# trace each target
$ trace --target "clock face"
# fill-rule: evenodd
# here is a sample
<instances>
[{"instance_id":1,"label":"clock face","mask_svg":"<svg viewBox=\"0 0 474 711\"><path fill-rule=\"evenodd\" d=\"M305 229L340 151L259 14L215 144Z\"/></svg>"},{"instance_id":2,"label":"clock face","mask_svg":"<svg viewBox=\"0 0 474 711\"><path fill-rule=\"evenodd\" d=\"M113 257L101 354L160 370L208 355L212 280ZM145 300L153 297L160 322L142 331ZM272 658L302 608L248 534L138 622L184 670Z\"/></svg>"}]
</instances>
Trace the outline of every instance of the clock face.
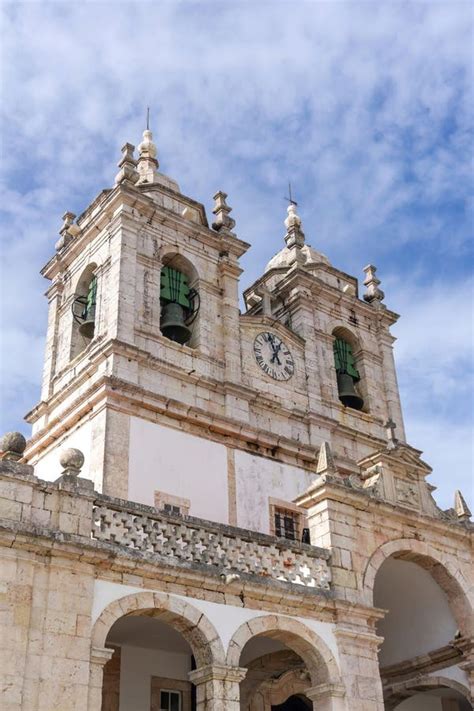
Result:
<instances>
[{"instance_id":1,"label":"clock face","mask_svg":"<svg viewBox=\"0 0 474 711\"><path fill-rule=\"evenodd\" d=\"M270 332L262 332L256 336L254 343L254 351L257 362L261 369L268 375L276 380L284 381L290 379L294 373L294 361L292 355L287 347L284 343L277 335Z\"/></svg>"}]
</instances>

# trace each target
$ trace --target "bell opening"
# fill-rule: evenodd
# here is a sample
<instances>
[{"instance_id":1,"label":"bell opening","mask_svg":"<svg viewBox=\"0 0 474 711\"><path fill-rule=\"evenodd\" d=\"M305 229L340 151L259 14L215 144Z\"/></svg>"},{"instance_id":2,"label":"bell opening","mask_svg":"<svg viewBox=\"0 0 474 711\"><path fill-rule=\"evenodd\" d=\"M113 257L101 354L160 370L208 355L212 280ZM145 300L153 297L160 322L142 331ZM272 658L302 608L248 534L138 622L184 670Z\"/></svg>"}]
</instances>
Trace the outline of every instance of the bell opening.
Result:
<instances>
[{"instance_id":1,"label":"bell opening","mask_svg":"<svg viewBox=\"0 0 474 711\"><path fill-rule=\"evenodd\" d=\"M186 344L190 339L192 334L190 329L185 322L185 313L184 309L180 304L171 302L164 305L163 307L161 321L161 333L167 338L182 345Z\"/></svg>"},{"instance_id":2,"label":"bell opening","mask_svg":"<svg viewBox=\"0 0 474 711\"><path fill-rule=\"evenodd\" d=\"M337 378L338 392L339 398L343 405L359 411L362 410L364 403L363 399L359 396L354 386L354 381L351 375L344 373L338 373Z\"/></svg>"}]
</instances>

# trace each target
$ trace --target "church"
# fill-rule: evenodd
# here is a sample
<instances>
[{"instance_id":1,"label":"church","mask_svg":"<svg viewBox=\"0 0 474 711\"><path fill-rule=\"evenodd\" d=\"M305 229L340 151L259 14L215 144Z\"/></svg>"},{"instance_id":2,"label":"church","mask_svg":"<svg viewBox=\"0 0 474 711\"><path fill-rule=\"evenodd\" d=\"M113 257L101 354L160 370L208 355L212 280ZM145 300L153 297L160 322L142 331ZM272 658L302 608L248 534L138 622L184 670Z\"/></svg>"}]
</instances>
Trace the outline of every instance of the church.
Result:
<instances>
[{"instance_id":1,"label":"church","mask_svg":"<svg viewBox=\"0 0 474 711\"><path fill-rule=\"evenodd\" d=\"M25 418L32 427L31 439L11 431L0 442L0 574L2 602L1 711L454 711L469 711L474 692L472 525L461 491L453 492L453 509L439 509L421 452L406 441L390 330L399 316L387 307L375 265L365 266L363 282L339 269L307 241L295 201L289 201L281 248L243 295L245 309L239 309L240 262L250 245L239 239L226 192L216 192L210 221L202 204L181 193L178 182L161 172L152 133L147 128L138 147L125 143L114 186L104 189L79 216L66 211L54 254L44 268L49 309L41 398Z\"/></svg>"}]
</instances>

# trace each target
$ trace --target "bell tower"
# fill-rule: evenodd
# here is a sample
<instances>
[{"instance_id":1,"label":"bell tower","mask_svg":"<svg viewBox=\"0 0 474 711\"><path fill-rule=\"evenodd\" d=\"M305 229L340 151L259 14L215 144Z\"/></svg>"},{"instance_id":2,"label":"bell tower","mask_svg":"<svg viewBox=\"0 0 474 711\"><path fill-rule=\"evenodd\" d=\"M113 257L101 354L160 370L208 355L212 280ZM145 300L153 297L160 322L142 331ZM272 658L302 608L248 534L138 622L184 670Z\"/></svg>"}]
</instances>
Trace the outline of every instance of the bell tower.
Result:
<instances>
[{"instance_id":1,"label":"bell tower","mask_svg":"<svg viewBox=\"0 0 474 711\"><path fill-rule=\"evenodd\" d=\"M41 272L50 281L48 329L41 401L26 417L34 429L25 454L40 478L56 479L59 448L80 448L85 458L82 475L93 480L96 490L115 497L267 533L285 529L300 537L307 513L296 503L314 480L322 445L330 445L342 479L358 475L387 444L388 422L396 428L397 443L406 442L389 329L399 317L386 307L374 265L365 267L365 292L360 299L358 280L333 266L327 257L308 245L295 201L290 201L285 222L284 247L270 260L262 276L244 292L245 313L239 311L240 258L250 246L238 238L225 192L216 191L211 226L203 205L183 194L176 181L159 171L158 155L151 130L145 129L136 157L133 144L124 144L114 187L103 190L79 217L67 211L54 255Z\"/></svg>"},{"instance_id":2,"label":"bell tower","mask_svg":"<svg viewBox=\"0 0 474 711\"><path fill-rule=\"evenodd\" d=\"M51 283L47 293L49 313L41 402L26 416L34 429L25 454L41 478L54 478L58 447L77 447L85 454L84 475L92 479L97 490L113 495L153 504L153 495L141 496L139 480L130 488L129 473L131 465L140 468L140 447L148 447L139 423L166 422L179 431L191 408L219 411L224 417L234 403L233 385L240 382L239 306L238 301L239 259L249 247L233 233L234 224L224 192L215 193L214 223L210 228L203 205L182 194L177 182L160 172L157 151L150 129L146 129L135 159L133 144L124 144L114 187L103 190L78 218L71 212L65 213L56 252L41 272Z\"/></svg>"}]
</instances>

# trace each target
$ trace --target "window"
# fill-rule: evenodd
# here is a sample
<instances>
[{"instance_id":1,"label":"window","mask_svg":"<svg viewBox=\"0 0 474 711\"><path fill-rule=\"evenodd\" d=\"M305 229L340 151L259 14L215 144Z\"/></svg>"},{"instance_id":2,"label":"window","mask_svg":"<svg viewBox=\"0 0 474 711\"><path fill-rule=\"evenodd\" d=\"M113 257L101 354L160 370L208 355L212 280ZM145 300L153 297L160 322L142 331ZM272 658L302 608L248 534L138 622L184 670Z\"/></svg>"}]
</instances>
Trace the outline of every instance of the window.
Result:
<instances>
[{"instance_id":1,"label":"window","mask_svg":"<svg viewBox=\"0 0 474 711\"><path fill-rule=\"evenodd\" d=\"M181 711L182 706L181 701L181 691L161 690L160 695L160 711Z\"/></svg>"},{"instance_id":2,"label":"window","mask_svg":"<svg viewBox=\"0 0 474 711\"><path fill-rule=\"evenodd\" d=\"M306 511L291 503L270 498L270 531L272 535L294 541L301 541L303 533L306 516Z\"/></svg>"},{"instance_id":3,"label":"window","mask_svg":"<svg viewBox=\"0 0 474 711\"><path fill-rule=\"evenodd\" d=\"M280 509L275 509L274 517L275 535L281 537L291 540L297 540L298 524L298 514Z\"/></svg>"},{"instance_id":4,"label":"window","mask_svg":"<svg viewBox=\"0 0 474 711\"><path fill-rule=\"evenodd\" d=\"M169 494L159 491L155 491L154 500L156 509L170 515L179 515L184 516L189 514L190 506L190 500L185 498Z\"/></svg>"},{"instance_id":5,"label":"window","mask_svg":"<svg viewBox=\"0 0 474 711\"><path fill-rule=\"evenodd\" d=\"M180 507L178 506L165 503L163 507L163 511L168 514L177 515L182 515L182 512Z\"/></svg>"}]
</instances>

